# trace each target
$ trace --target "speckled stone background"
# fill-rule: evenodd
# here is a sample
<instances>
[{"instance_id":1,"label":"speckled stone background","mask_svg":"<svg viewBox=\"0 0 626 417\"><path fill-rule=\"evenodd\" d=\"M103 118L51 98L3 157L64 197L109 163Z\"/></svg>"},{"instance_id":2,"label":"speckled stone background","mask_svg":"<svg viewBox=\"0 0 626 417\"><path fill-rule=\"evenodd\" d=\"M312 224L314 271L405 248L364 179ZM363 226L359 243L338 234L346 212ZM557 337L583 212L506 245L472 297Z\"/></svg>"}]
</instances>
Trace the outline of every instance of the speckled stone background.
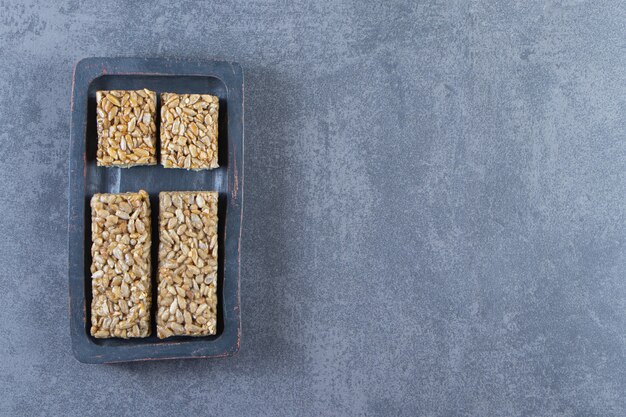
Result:
<instances>
[{"instance_id":1,"label":"speckled stone background","mask_svg":"<svg viewBox=\"0 0 626 417\"><path fill-rule=\"evenodd\" d=\"M626 416L626 3L615 1L345 1L127 2L105 1L0 1L0 375L0 416L76 415L363 416ZM69 338L67 271L67 183L71 79L73 63L86 56L174 56L229 59L242 63L246 78L245 212L242 267L243 349L232 359L83 366L72 357Z\"/></svg>"}]
</instances>

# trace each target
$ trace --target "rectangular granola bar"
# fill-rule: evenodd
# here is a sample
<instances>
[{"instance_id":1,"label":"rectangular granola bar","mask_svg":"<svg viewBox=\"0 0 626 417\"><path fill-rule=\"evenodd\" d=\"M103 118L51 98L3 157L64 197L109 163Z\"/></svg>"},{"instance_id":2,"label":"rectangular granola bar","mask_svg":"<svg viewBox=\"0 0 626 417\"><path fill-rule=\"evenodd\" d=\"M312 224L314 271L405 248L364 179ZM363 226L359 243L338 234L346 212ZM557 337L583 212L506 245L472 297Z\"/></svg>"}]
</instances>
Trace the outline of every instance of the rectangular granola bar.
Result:
<instances>
[{"instance_id":1,"label":"rectangular granola bar","mask_svg":"<svg viewBox=\"0 0 626 417\"><path fill-rule=\"evenodd\" d=\"M97 131L98 135L97 166L109 166L128 167L140 165L155 165L157 161L156 156L156 93L148 90L144 89L133 91L117 90L96 92L97 110Z\"/></svg>"},{"instance_id":2,"label":"rectangular granola bar","mask_svg":"<svg viewBox=\"0 0 626 417\"><path fill-rule=\"evenodd\" d=\"M195 170L218 168L218 123L219 101L218 97L210 95L163 93L161 97L162 104L161 113L161 163L166 168L181 168Z\"/></svg>"},{"instance_id":3,"label":"rectangular granola bar","mask_svg":"<svg viewBox=\"0 0 626 417\"><path fill-rule=\"evenodd\" d=\"M151 231L150 206L148 194L142 190L137 193L107 194L95 194L91 200L92 224L91 268L92 288L91 319L91 335L97 338L107 338L114 337L125 338L149 336L151 332L150 323L151 291L150 267Z\"/></svg>"},{"instance_id":4,"label":"rectangular granola bar","mask_svg":"<svg viewBox=\"0 0 626 417\"><path fill-rule=\"evenodd\" d=\"M159 253L157 313L157 334L160 339L176 335L200 336L216 334L217 304L216 286L217 282L217 261L218 245L217 241L218 199L218 192L160 192L159 197Z\"/></svg>"}]
</instances>

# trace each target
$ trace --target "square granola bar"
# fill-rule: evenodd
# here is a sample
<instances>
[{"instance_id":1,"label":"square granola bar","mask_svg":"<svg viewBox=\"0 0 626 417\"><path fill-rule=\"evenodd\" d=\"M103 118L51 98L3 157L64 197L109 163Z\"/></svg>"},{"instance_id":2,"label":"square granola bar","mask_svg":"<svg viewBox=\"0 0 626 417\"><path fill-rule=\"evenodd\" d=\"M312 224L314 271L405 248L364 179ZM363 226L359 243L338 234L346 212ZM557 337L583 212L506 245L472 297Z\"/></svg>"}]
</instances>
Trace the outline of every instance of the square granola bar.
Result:
<instances>
[{"instance_id":1,"label":"square granola bar","mask_svg":"<svg viewBox=\"0 0 626 417\"><path fill-rule=\"evenodd\" d=\"M219 102L218 97L210 95L163 93L161 97L162 104L161 113L161 163L166 168L181 168L195 170L218 168L218 124Z\"/></svg>"},{"instance_id":2,"label":"square granola bar","mask_svg":"<svg viewBox=\"0 0 626 417\"><path fill-rule=\"evenodd\" d=\"M158 289L157 308L157 337L162 338L178 335L197 336L212 335L216 334L217 306L217 274L218 238L217 234L218 208L218 192L160 192L159 197L159 264L157 280Z\"/></svg>"},{"instance_id":3,"label":"square granola bar","mask_svg":"<svg viewBox=\"0 0 626 417\"><path fill-rule=\"evenodd\" d=\"M91 268L92 288L91 319L91 335L97 338L117 337L121 338L146 337L151 334L150 321L151 293L150 266L151 232L150 206L148 194L142 190L137 193L107 194L95 194L91 200L92 224Z\"/></svg>"},{"instance_id":4,"label":"square granola bar","mask_svg":"<svg viewBox=\"0 0 626 417\"><path fill-rule=\"evenodd\" d=\"M96 92L97 110L97 129L98 135L97 166L109 166L128 167L140 165L155 165L157 161L156 156L156 93L148 89L129 91L122 90L100 91Z\"/></svg>"}]
</instances>

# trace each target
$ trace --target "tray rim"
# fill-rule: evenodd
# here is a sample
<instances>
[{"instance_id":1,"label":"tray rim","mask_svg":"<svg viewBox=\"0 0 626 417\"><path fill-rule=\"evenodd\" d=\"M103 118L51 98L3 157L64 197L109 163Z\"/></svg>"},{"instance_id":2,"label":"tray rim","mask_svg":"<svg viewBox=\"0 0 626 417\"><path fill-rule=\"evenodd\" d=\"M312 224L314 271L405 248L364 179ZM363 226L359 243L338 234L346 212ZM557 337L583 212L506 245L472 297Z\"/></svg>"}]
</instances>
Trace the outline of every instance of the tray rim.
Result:
<instances>
[{"instance_id":1,"label":"tray rim","mask_svg":"<svg viewBox=\"0 0 626 417\"><path fill-rule=\"evenodd\" d=\"M244 171L244 79L242 66L235 62L182 58L94 57L80 59L73 67L70 111L71 115L68 172L69 177L68 216L68 259L69 305L72 352L79 361L85 363L111 363L171 359L228 357L238 352L241 344L241 308L240 303L241 245L243 214ZM224 234L224 275L222 292L224 329L216 340L187 340L167 343L137 344L130 342L126 345L111 347L96 344L86 332L86 312L84 264L84 252L86 244L84 237L84 204L86 193L85 181L87 164L86 156L87 103L89 86L95 79L107 75L123 76L128 75L188 77L193 76L216 77L226 86L228 103L228 163L226 172L227 180L227 210ZM226 257L227 247L235 245L236 256Z\"/></svg>"}]
</instances>

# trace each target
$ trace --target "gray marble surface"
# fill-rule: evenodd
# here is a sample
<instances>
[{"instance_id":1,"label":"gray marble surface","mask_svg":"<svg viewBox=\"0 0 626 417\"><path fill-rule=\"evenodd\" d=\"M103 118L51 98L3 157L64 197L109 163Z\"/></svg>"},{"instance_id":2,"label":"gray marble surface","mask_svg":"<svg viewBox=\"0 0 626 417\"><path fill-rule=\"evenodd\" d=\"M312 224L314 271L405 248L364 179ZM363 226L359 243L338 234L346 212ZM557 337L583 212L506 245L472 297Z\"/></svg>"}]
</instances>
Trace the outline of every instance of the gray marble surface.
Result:
<instances>
[{"instance_id":1,"label":"gray marble surface","mask_svg":"<svg viewBox=\"0 0 626 417\"><path fill-rule=\"evenodd\" d=\"M626 3L615 1L434 1L404 2L295 1L177 2L29 1L0 1L0 266L0 416L76 415L497 416L626 416L626 169ZM246 157L242 279L243 340L240 355L227 360L193 360L96 366L77 363L70 350L67 275L67 182L70 90L73 63L86 56L148 56L218 58L241 62L246 76Z\"/></svg>"}]
</instances>

